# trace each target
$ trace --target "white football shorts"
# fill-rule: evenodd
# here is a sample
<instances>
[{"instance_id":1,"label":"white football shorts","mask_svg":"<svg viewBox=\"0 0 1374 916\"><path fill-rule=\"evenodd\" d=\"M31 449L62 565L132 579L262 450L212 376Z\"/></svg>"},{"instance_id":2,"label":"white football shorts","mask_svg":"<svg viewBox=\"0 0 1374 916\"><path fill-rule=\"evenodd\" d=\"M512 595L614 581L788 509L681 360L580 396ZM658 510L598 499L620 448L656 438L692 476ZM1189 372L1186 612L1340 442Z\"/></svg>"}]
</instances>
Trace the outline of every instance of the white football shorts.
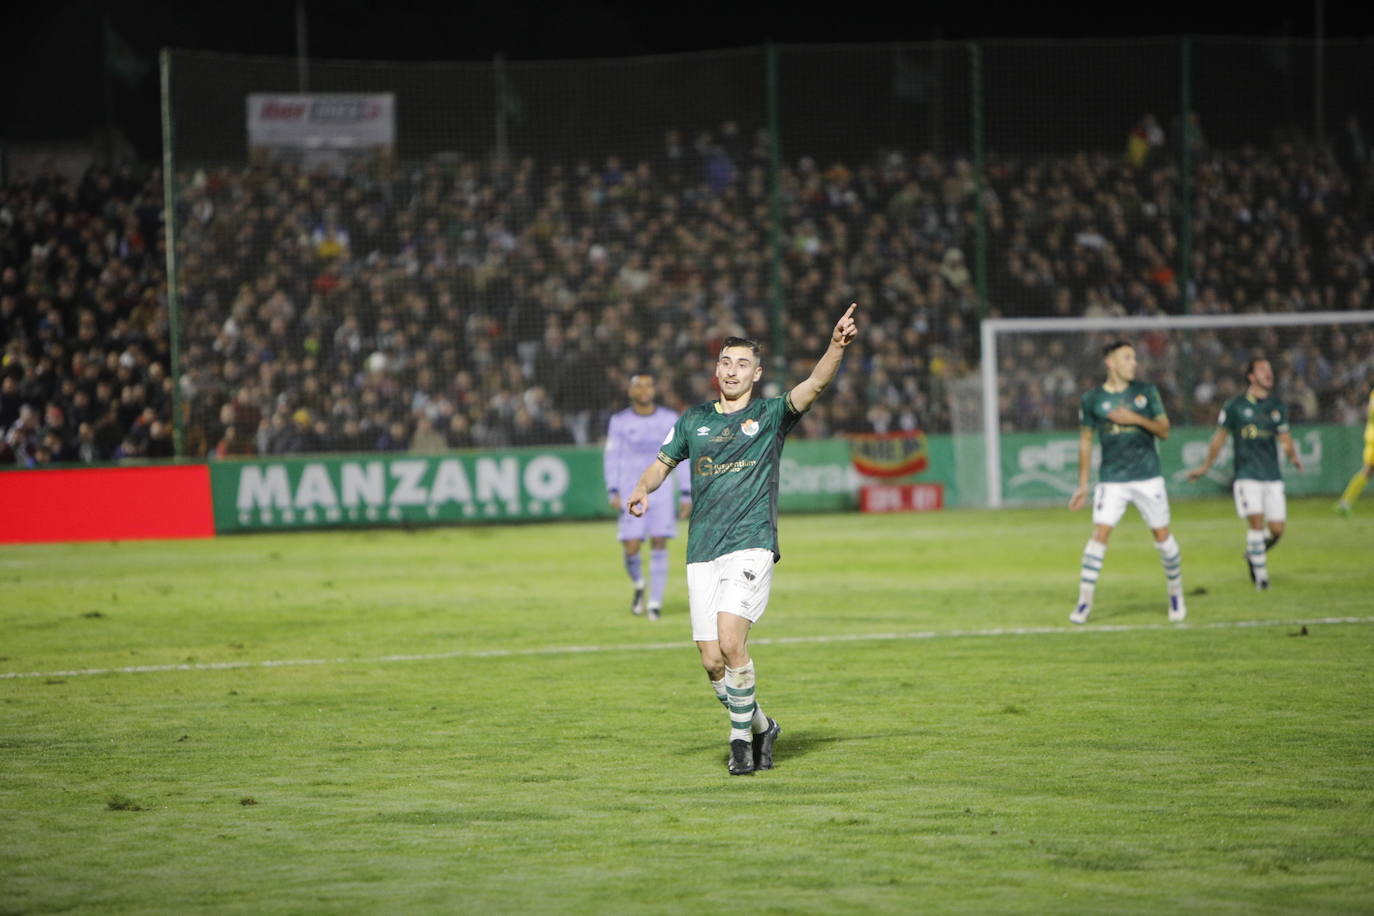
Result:
<instances>
[{"instance_id":1,"label":"white football shorts","mask_svg":"<svg viewBox=\"0 0 1374 916\"><path fill-rule=\"evenodd\" d=\"M750 548L726 554L707 562L687 564L687 582L693 641L718 641L717 615L722 612L734 614L756 623L766 610L770 592L774 559L772 549Z\"/></svg>"},{"instance_id":2,"label":"white football shorts","mask_svg":"<svg viewBox=\"0 0 1374 916\"><path fill-rule=\"evenodd\" d=\"M1164 477L1158 476L1153 478L1137 481L1099 483L1094 492L1092 521L1094 525L1104 525L1115 527L1121 520L1128 505L1135 504L1147 526L1152 530L1167 527L1170 523L1170 513Z\"/></svg>"},{"instance_id":3,"label":"white football shorts","mask_svg":"<svg viewBox=\"0 0 1374 916\"><path fill-rule=\"evenodd\" d=\"M1266 522L1284 522L1286 518L1286 495L1283 481L1262 481L1251 479L1236 479L1233 485L1233 493L1238 514L1241 518L1262 514Z\"/></svg>"}]
</instances>

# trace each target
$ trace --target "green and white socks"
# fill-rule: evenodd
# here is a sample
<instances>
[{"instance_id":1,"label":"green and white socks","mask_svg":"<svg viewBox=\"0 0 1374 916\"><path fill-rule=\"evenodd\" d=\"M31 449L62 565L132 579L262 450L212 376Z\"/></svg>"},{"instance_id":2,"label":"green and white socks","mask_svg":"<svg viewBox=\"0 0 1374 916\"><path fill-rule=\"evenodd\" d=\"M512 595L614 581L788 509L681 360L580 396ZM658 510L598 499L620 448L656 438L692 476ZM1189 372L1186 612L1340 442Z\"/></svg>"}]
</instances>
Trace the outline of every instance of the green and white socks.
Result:
<instances>
[{"instance_id":1,"label":"green and white socks","mask_svg":"<svg viewBox=\"0 0 1374 916\"><path fill-rule=\"evenodd\" d=\"M1088 541L1083 551L1080 568L1080 587L1078 603L1070 618L1075 623L1085 622L1092 606L1096 586L1104 564L1107 544L1093 538ZM1184 604L1181 571L1181 551L1177 541L1171 534L1165 540L1155 542L1165 576L1171 620L1182 620L1186 614Z\"/></svg>"},{"instance_id":2,"label":"green and white socks","mask_svg":"<svg viewBox=\"0 0 1374 916\"><path fill-rule=\"evenodd\" d=\"M717 696L728 710L731 723L730 740L751 740L751 735L768 730L768 721L756 700L754 664L752 660L740 668L725 667L725 677L721 680L711 682Z\"/></svg>"},{"instance_id":3,"label":"green and white socks","mask_svg":"<svg viewBox=\"0 0 1374 916\"><path fill-rule=\"evenodd\" d=\"M1107 544L1091 538L1085 547L1081 560L1080 579L1080 591L1078 605L1079 609L1085 611L1091 608L1095 589L1104 562Z\"/></svg>"},{"instance_id":4,"label":"green and white socks","mask_svg":"<svg viewBox=\"0 0 1374 916\"><path fill-rule=\"evenodd\" d=\"M1246 529L1246 557L1250 565L1256 588L1262 590L1268 588L1269 582L1266 553L1267 549L1265 532L1261 529Z\"/></svg>"},{"instance_id":5,"label":"green and white socks","mask_svg":"<svg viewBox=\"0 0 1374 916\"><path fill-rule=\"evenodd\" d=\"M1172 598L1182 596L1183 588L1181 578L1181 552L1178 544L1172 533L1165 540L1155 542L1155 546L1159 553L1166 578L1166 584L1168 595Z\"/></svg>"},{"instance_id":6,"label":"green and white socks","mask_svg":"<svg viewBox=\"0 0 1374 916\"><path fill-rule=\"evenodd\" d=\"M710 681L712 687L720 704L728 709L729 705L729 701L727 695L725 677L720 678L722 679Z\"/></svg>"}]
</instances>

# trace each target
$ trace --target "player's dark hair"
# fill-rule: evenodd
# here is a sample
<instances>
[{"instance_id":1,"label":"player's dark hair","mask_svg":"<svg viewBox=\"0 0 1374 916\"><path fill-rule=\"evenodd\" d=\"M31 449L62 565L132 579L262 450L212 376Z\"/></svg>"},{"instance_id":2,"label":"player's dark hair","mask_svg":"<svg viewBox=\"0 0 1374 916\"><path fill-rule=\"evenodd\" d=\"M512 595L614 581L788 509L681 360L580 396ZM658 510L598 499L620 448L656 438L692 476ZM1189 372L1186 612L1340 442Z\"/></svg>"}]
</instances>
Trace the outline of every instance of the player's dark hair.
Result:
<instances>
[{"instance_id":1,"label":"player's dark hair","mask_svg":"<svg viewBox=\"0 0 1374 916\"><path fill-rule=\"evenodd\" d=\"M732 336L726 338L721 347L722 354L725 349L736 347L743 347L751 350L756 360L760 360L762 349L760 344L755 340L748 338Z\"/></svg>"},{"instance_id":2,"label":"player's dark hair","mask_svg":"<svg viewBox=\"0 0 1374 916\"><path fill-rule=\"evenodd\" d=\"M1102 356L1104 359L1120 348L1133 346L1130 342L1122 339L1116 339L1106 344L1102 349Z\"/></svg>"},{"instance_id":3,"label":"player's dark hair","mask_svg":"<svg viewBox=\"0 0 1374 916\"><path fill-rule=\"evenodd\" d=\"M1267 358L1263 356L1258 356L1249 360L1245 365L1243 373L1243 378L1247 384L1249 384L1251 375L1259 362L1268 362Z\"/></svg>"}]
</instances>

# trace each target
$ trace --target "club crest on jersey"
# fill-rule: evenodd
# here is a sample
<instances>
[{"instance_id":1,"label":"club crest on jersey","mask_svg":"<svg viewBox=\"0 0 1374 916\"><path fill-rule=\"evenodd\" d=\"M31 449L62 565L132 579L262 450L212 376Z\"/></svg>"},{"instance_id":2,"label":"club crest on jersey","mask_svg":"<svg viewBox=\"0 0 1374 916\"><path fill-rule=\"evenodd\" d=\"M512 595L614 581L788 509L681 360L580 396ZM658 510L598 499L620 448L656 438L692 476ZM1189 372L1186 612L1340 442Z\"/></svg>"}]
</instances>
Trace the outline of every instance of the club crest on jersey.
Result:
<instances>
[{"instance_id":1,"label":"club crest on jersey","mask_svg":"<svg viewBox=\"0 0 1374 916\"><path fill-rule=\"evenodd\" d=\"M1147 403L1147 397L1143 394L1137 394L1134 399L1134 403L1137 408L1144 408Z\"/></svg>"},{"instance_id":2,"label":"club crest on jersey","mask_svg":"<svg viewBox=\"0 0 1374 916\"><path fill-rule=\"evenodd\" d=\"M702 437L709 435L710 431L709 426L702 426L697 428L696 435Z\"/></svg>"},{"instance_id":3,"label":"club crest on jersey","mask_svg":"<svg viewBox=\"0 0 1374 916\"><path fill-rule=\"evenodd\" d=\"M744 421L741 425L740 430L744 435L752 437L758 433L760 426L757 420L751 418Z\"/></svg>"},{"instance_id":4,"label":"club crest on jersey","mask_svg":"<svg viewBox=\"0 0 1374 916\"><path fill-rule=\"evenodd\" d=\"M1271 413L1271 418L1274 422L1278 422L1280 419L1280 412L1277 410L1272 410Z\"/></svg>"}]
</instances>

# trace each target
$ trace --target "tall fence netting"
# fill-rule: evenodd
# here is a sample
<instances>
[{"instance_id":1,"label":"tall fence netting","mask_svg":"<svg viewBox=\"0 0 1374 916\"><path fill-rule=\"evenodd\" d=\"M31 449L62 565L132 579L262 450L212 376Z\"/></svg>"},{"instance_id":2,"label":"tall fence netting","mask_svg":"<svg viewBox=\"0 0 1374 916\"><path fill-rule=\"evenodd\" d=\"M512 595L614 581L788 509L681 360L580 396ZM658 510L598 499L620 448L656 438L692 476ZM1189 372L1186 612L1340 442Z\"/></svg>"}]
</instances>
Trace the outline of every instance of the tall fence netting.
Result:
<instances>
[{"instance_id":1,"label":"tall fence netting","mask_svg":"<svg viewBox=\"0 0 1374 916\"><path fill-rule=\"evenodd\" d=\"M763 342L769 392L801 380L847 302L860 302L865 329L836 385L804 421L800 435L962 430L981 318L1367 308L1372 258L1368 158L1346 126L1351 113L1374 131L1369 99L1353 87L1374 85L1368 42L1325 43L1319 81L1312 47L1299 43L1154 40L1092 43L998 42L763 48L611 61L388 64L311 61L304 81L295 61L175 52L168 55L181 450L189 456L598 443L634 372L654 372L662 400L677 409L711 397L715 349L730 334ZM391 100L391 141L379 147L303 143L288 152L249 142L250 99L275 99L285 120L298 99ZM1327 143L1311 143L1318 105Z\"/></svg>"}]
</instances>

